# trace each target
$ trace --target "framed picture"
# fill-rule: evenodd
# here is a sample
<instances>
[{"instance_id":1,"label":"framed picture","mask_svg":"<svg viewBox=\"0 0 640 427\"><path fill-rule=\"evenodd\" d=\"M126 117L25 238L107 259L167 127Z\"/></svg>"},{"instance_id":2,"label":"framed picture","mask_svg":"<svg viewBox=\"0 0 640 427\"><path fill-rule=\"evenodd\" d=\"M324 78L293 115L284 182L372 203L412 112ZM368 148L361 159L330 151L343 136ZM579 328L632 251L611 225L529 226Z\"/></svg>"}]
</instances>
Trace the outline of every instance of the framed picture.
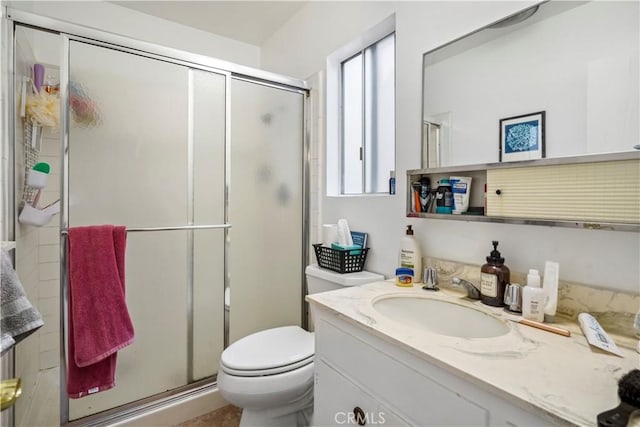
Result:
<instances>
[{"instance_id":1,"label":"framed picture","mask_svg":"<svg viewBox=\"0 0 640 427\"><path fill-rule=\"evenodd\" d=\"M500 122L500 162L540 159L545 157L545 132L544 127L545 115L545 111L501 119Z\"/></svg>"}]
</instances>

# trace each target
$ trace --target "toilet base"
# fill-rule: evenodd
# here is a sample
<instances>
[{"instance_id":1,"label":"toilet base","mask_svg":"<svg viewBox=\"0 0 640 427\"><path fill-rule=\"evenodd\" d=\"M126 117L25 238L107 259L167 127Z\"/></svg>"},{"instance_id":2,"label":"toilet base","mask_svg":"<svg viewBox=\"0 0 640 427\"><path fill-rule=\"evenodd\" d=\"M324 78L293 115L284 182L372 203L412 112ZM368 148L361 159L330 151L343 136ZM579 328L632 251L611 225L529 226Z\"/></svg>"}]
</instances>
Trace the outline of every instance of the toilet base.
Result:
<instances>
[{"instance_id":1,"label":"toilet base","mask_svg":"<svg viewBox=\"0 0 640 427\"><path fill-rule=\"evenodd\" d=\"M221 369L218 374L218 385L222 395L228 402L244 409L239 426L272 427L280 426L289 427L306 427L311 425L311 418L313 410L313 379L314 363L310 364L287 373L275 375L271 377L236 377L230 376Z\"/></svg>"},{"instance_id":2,"label":"toilet base","mask_svg":"<svg viewBox=\"0 0 640 427\"><path fill-rule=\"evenodd\" d=\"M313 404L303 410L279 416L272 416L269 410L259 411L243 409L239 427L305 427L310 426L313 412Z\"/></svg>"}]
</instances>

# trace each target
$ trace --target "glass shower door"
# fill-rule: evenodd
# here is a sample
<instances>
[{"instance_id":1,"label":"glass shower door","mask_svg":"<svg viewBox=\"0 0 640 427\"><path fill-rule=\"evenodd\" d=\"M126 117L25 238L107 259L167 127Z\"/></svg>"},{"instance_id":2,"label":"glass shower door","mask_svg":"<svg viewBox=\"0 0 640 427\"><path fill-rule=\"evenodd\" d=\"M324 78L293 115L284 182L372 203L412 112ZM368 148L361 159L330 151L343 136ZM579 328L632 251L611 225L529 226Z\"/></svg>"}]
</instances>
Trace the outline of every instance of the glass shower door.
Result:
<instances>
[{"instance_id":1,"label":"glass shower door","mask_svg":"<svg viewBox=\"0 0 640 427\"><path fill-rule=\"evenodd\" d=\"M127 233L126 266L126 299L136 336L135 343L119 351L115 388L83 398L69 400L69 419L73 420L167 391L216 374L220 354L223 348L224 314L223 310L225 229L188 230L182 229L170 231L163 229L196 225L225 224L225 105L226 75L191 69L185 66L78 41L71 40L69 48L70 111L68 148L68 227L107 224L125 225L128 229L146 229Z\"/></svg>"},{"instance_id":2,"label":"glass shower door","mask_svg":"<svg viewBox=\"0 0 640 427\"><path fill-rule=\"evenodd\" d=\"M232 78L231 89L231 179L229 201L229 219L233 226L230 233L230 343L253 332L283 325L300 325L302 317L303 249L304 182L303 178L304 128L304 94Z\"/></svg>"}]
</instances>

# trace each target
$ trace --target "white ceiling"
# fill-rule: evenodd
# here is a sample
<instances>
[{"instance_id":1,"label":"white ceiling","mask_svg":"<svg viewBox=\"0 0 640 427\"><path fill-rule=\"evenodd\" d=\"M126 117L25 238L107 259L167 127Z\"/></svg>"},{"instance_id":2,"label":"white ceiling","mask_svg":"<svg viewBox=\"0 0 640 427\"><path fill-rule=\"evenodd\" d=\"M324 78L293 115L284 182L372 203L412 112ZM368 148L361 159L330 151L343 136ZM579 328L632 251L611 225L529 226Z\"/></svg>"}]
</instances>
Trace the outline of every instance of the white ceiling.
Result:
<instances>
[{"instance_id":1,"label":"white ceiling","mask_svg":"<svg viewBox=\"0 0 640 427\"><path fill-rule=\"evenodd\" d=\"M287 21L304 5L307 1L252 1L237 0L233 1L113 1L112 3L144 13L222 36L259 46Z\"/></svg>"}]
</instances>

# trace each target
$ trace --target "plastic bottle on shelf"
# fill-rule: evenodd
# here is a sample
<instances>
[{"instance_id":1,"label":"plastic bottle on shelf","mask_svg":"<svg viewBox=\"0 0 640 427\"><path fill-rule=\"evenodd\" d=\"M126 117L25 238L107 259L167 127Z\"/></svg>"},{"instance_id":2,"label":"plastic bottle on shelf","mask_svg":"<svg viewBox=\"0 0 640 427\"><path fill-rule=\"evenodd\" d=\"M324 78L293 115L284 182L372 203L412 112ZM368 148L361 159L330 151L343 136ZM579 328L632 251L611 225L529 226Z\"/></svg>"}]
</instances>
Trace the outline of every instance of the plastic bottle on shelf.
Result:
<instances>
[{"instance_id":1,"label":"plastic bottle on shelf","mask_svg":"<svg viewBox=\"0 0 640 427\"><path fill-rule=\"evenodd\" d=\"M453 195L450 180L444 178L439 180L438 185L436 196L436 213L445 214L451 214L453 209Z\"/></svg>"},{"instance_id":2,"label":"plastic bottle on shelf","mask_svg":"<svg viewBox=\"0 0 640 427\"><path fill-rule=\"evenodd\" d=\"M389 186L389 194L391 195L395 195L396 193L396 180L395 171L391 170L393 171L390 171Z\"/></svg>"},{"instance_id":3,"label":"plastic bottle on shelf","mask_svg":"<svg viewBox=\"0 0 640 427\"><path fill-rule=\"evenodd\" d=\"M534 269L530 269L527 278L527 284L523 289L522 315L524 319L533 320L539 322L543 322L546 299L546 291L540 287L540 277L538 271Z\"/></svg>"}]
</instances>

